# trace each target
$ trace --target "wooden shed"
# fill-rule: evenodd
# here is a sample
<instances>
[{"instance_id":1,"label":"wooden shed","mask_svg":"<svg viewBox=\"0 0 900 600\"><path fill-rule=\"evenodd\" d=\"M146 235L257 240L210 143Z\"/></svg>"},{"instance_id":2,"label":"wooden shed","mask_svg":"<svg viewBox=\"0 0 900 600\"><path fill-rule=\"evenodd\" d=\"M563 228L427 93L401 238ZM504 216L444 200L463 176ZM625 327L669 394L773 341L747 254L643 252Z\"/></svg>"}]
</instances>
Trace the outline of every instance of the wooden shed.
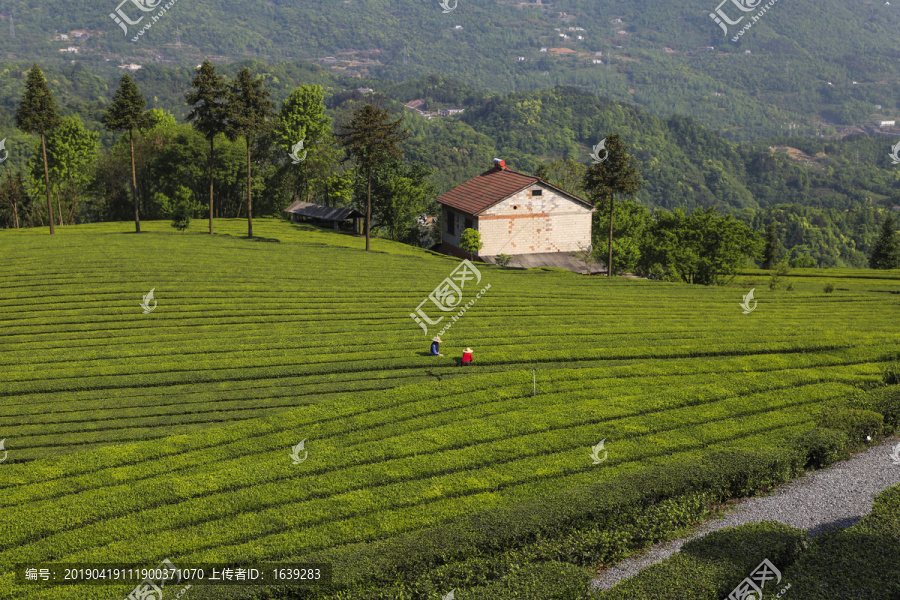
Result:
<instances>
[{"instance_id":1,"label":"wooden shed","mask_svg":"<svg viewBox=\"0 0 900 600\"><path fill-rule=\"evenodd\" d=\"M352 231L356 233L360 233L361 221L365 216L350 208L328 207L298 200L292 203L284 212L291 213L291 222L307 221L320 226L332 226L334 230Z\"/></svg>"}]
</instances>

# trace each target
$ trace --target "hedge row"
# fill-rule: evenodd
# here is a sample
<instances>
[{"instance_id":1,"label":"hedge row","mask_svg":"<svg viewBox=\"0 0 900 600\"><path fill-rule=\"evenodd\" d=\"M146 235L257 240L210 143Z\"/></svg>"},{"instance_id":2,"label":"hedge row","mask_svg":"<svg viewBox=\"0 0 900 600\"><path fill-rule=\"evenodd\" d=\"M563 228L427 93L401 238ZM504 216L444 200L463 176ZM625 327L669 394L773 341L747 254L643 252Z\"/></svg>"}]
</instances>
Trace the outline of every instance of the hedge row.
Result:
<instances>
[{"instance_id":1,"label":"hedge row","mask_svg":"<svg viewBox=\"0 0 900 600\"><path fill-rule=\"evenodd\" d=\"M528 546L542 539L558 540L560 549L573 528L593 526L598 537L597 548L578 547L579 554L595 555L602 543L605 553L615 555L610 545L622 553L634 545L629 537L616 535L624 521L638 521L657 504L696 494L709 494L705 501L719 502L731 497L748 495L759 489L787 480L799 474L807 460L805 452L773 449L766 451L719 452L666 466L652 467L622 477L573 490L549 498L526 501L512 507L468 516L438 527L388 540L328 550L308 556L309 560L332 562L335 566L335 591L295 597L286 590L281 597L340 598L332 592L359 594L343 597L378 598L370 595L380 587L389 587L399 581L411 584L436 568L486 553L497 553ZM461 588L448 580L445 585Z\"/></svg>"},{"instance_id":2,"label":"hedge row","mask_svg":"<svg viewBox=\"0 0 900 600\"><path fill-rule=\"evenodd\" d=\"M685 544L678 554L641 572L611 589L591 595L595 600L678 600L685 598L700 600L719 600L727 595L766 557L782 574L781 580L772 580L763 587L764 600L779 600L786 597L796 600L895 600L900 597L900 508L900 486L894 486L877 496L871 513L851 528L810 539L804 531L776 523L753 523L734 528L725 528ZM555 593L566 589L560 586L547 598L563 598Z\"/></svg>"},{"instance_id":3,"label":"hedge row","mask_svg":"<svg viewBox=\"0 0 900 600\"><path fill-rule=\"evenodd\" d=\"M208 497L210 493L221 489L221 482L229 482L227 489L232 498L237 491L234 486L247 486L247 473L236 474L233 464L219 463L212 471L205 467L198 473L196 478L190 476L190 472L182 472L170 477L163 477L139 486L134 481L129 481L129 489L133 492L135 487L145 490L140 493L109 494L95 495L83 493L61 502L57 501L47 505L32 504L15 511L3 528L7 533L6 543L22 543L28 540L30 536L40 535L42 528L39 524L47 521L49 526L45 531L49 533L58 521L61 512L67 515L66 520L73 525L81 522L88 523L101 518L108 518L117 514L124 514L141 506L146 511L144 515L151 529L140 532L146 535L160 528L168 519L176 518L170 527L183 527L191 523L190 515L204 514L207 520L211 513L220 513L215 508L215 497ZM248 496L243 510L254 508L258 510L266 506L301 501L310 491L304 492L305 485L299 486L288 481L281 483L278 487L265 491L260 485L273 476L277 478L282 471L262 465L259 469L254 469L253 485L254 493ZM726 433L718 439L730 439L744 434L750 430L745 428L777 424L771 416L764 416L759 424L754 423L755 419L741 418L739 428L732 432L721 423L708 424L709 419L694 407L683 414L700 427L695 431L686 431L681 434L667 436L667 443L672 449L696 446L697 433L707 426L711 430L703 437L709 440ZM316 479L319 486L327 485L329 493L338 493L361 489L372 484L366 484L366 480L373 476L383 477L389 473L374 473L384 469L370 469L370 473L345 473L348 477L340 477L332 481ZM521 467L508 472L507 476L514 475L514 471L518 472L509 483L541 470L547 473L548 467L557 474L564 472L567 467L565 459L558 465L556 460L548 461L546 456L541 454L553 449L536 445L539 449L536 462L532 464L520 460ZM496 457L483 454L485 447L481 447L475 463L465 450L452 462L466 468L460 471L464 481L468 479L469 483L458 489L462 490L471 485L482 485L472 478L477 474L471 468L480 463L494 469L499 468ZM147 499L158 498L172 501L198 494L206 496L202 503L213 503L201 511L185 511L188 505L180 506L176 512L170 507L166 507L155 517L149 509L155 504ZM446 453L448 448L444 447L439 449L446 454L437 473L428 456L422 456L415 469L416 473L409 473L405 476L421 477L425 474L432 477L447 469L446 461L452 459L452 454ZM123 530L138 534L132 530L134 523L127 528L123 522L111 522L103 525L116 526L111 530L100 536L96 526L90 527L94 531L88 540L92 543L98 542L104 539L111 541L109 535L113 532L119 532L113 539L121 537ZM530 444L527 440L517 440L512 452L516 457L526 458L534 444ZM626 460L646 459L646 453L633 454L633 448L630 452L627 445L623 445L621 458L617 457L610 464ZM428 453L430 441L423 446L417 448L414 440L410 439L403 445L407 454L421 452ZM385 452L377 447L367 446L364 451L384 460ZM686 423L679 418L675 423L659 423L658 432L674 425L683 427ZM562 431L553 437L559 437L564 449L571 432ZM28 529L17 528L15 523L22 523L23 512L29 516L23 521L29 523ZM460 439L472 436L467 427L461 426ZM408 500L423 492L413 493L408 487L403 496ZM370 434L367 428L373 423L364 423L365 427L360 428L366 437ZM178 485L179 494L174 495L169 491L172 485ZM354 483L352 488L343 487L341 480ZM233 511L240 510L239 506L230 503L227 507ZM518 437L525 431L513 431L511 435ZM511 448L498 448L498 451L509 453ZM314 514L320 511L300 511L304 514ZM82 536L76 536L76 540L88 541ZM249 528L258 533L266 529ZM60 542L60 537L72 537L58 534L56 541ZM664 420L671 421L674 415L668 415ZM420 406L413 412L420 413ZM523 423L528 424L530 420L526 418ZM189 501L189 504L197 504L197 501ZM622 439L628 439L629 435L625 434ZM355 452L353 460L359 459ZM506 465L503 470L507 470L511 465ZM535 442L547 441L539 438ZM424 472L419 470L424 468L430 468ZM253 518L250 514L242 518ZM284 494L290 489L289 497ZM501 440L506 435L501 433ZM221 504L220 509L227 506ZM425 482L426 490L429 483ZM312 523L305 521L307 526ZM334 421L335 426L340 422ZM646 414L641 418L648 418ZM73 550L72 546L65 545ZM340 454L334 453L339 458ZM137 505L132 503L139 501Z\"/></svg>"},{"instance_id":4,"label":"hedge row","mask_svg":"<svg viewBox=\"0 0 900 600\"><path fill-rule=\"evenodd\" d=\"M495 504L487 495L482 501L478 495L491 492L501 485L517 496L522 492L513 486L588 470L589 461L573 461L569 451L574 430L563 430L553 435L537 434L533 440L514 434L495 443L440 449L440 460L436 461L427 441L406 440L406 452L416 454L400 462L383 460L385 449L369 445L348 452L339 447L318 449L326 462L295 482L295 472L278 454L248 468L244 458L203 467L193 476L184 472L125 485L117 495L110 490L79 494L50 502L31 503L13 511L9 518L0 517L5 545L19 545L12 553L20 558L38 559L34 552L49 544L73 552L79 548L121 540L119 552L127 552L131 538L142 536L144 550L154 547L189 553L208 546L214 537L219 552L224 544L242 543L249 536L269 536L284 528L301 528L303 533L292 537L290 544L311 543L318 533L319 544L345 542L350 529L357 536L395 528L412 529L406 507L417 508L415 520L425 527L453 503L477 507L479 501ZM666 436L666 449L650 447L639 440L621 441L615 457L604 471L621 464L642 463L662 452L697 448L697 438L713 441L735 439L782 423L770 414L732 420L732 425L702 423L695 430L675 431ZM435 490L453 490L452 497L434 503ZM58 523L64 516L70 527L83 526L71 532L58 532ZM35 545L23 545L56 529L57 533ZM581 427L583 435L593 435L592 427ZM341 462L354 461L328 473ZM222 493L227 493L228 503L222 503ZM143 508L137 516L128 513Z\"/></svg>"},{"instance_id":5,"label":"hedge row","mask_svg":"<svg viewBox=\"0 0 900 600\"><path fill-rule=\"evenodd\" d=\"M130 387L199 381L333 373L386 369L384 349L365 352L348 352L338 355L320 356L313 360L300 360L296 357L285 357L276 363L269 358L252 359L231 355L202 360L173 357L148 363L139 359L129 359L118 365L108 364L81 367L69 365L59 367L33 366L29 369L13 370L7 369L0 373L0 394L13 395L34 392L118 387L127 381ZM686 358L698 356L738 356L752 354L778 354L784 352L804 352L842 349L850 346L833 344L808 344L768 342L749 343L742 340L738 343L705 346L702 350L680 346L585 348L574 349L562 347L535 348L525 351L515 348L497 348L479 358L479 364L495 364L532 362L557 362L611 359L630 360L642 358L661 359ZM403 359L392 357L389 368L423 366L447 367L455 364L451 358L438 359L417 355L412 351ZM34 378L38 371L41 379Z\"/></svg>"},{"instance_id":6,"label":"hedge row","mask_svg":"<svg viewBox=\"0 0 900 600\"><path fill-rule=\"evenodd\" d=\"M606 599L722 598L766 557L782 570L793 563L807 545L805 532L776 524L759 524L706 536L685 546L680 555L602 594L588 592L589 573L575 565L616 560L633 548L663 538L685 522L669 521L650 536L633 535L626 525L646 518L647 511L698 498L703 508L732 495L745 495L788 479L808 467L823 467L846 455L847 449L860 445L850 438L858 430L859 422L847 422L845 431L816 428L794 437L794 452L719 454L689 460L677 466L653 468L577 490L543 502L526 502L506 510L480 514L411 536L320 553L314 556L334 561L344 576L331 592L296 594L284 589L276 597L333 600L370 600L393 598L436 598L462 581L468 584L458 596L461 600L529 598L576 600L591 597ZM792 597L798 584L808 585L808 600L857 597L889 600L900 595L900 489L881 494L872 515L848 531L826 539L832 554L855 555L869 564L863 576L846 579L832 573L832 588L825 594L816 583L835 565L833 557L809 554L809 561L817 560L807 578L784 579L771 598L791 584ZM867 393L867 403L892 407L899 385ZM733 486L740 469L733 469L739 460L746 460L742 485ZM577 553L566 553L573 537L591 540L591 544L576 544ZM770 472L758 467L780 453L780 459L769 463ZM683 513L698 519L704 511L687 511ZM862 592L855 596L849 591L854 584ZM895 575L883 577L889 568ZM528 552L539 546L542 552Z\"/></svg>"},{"instance_id":7,"label":"hedge row","mask_svg":"<svg viewBox=\"0 0 900 600\"><path fill-rule=\"evenodd\" d=\"M175 385L160 382L157 387L133 388L112 388L90 391L68 391L61 394L64 412L53 412L59 402L40 402L48 394L25 394L8 398L12 402L5 411L34 412L36 416L16 415L0 416L0 426L6 431L9 447L20 447L13 460L20 460L104 440L127 440L129 433L139 432L141 438L159 437L146 428L137 428L133 419L171 413L177 423L179 407L184 407L183 412L206 412L210 418L187 417L187 420L215 423L222 419L211 413L217 409L228 409L228 405L217 406L218 398L229 397L235 400L236 416L241 417L240 402L257 397L281 382L281 378L242 381L231 379L219 382L205 381L193 384ZM541 391L563 390L556 381L583 376L582 382L570 385L565 389L602 390L602 396L612 396L614 391L634 385L627 378L645 375L641 382L651 387L664 386L690 393L690 382L699 378L700 373L722 369L721 384L738 377L724 372L744 371L743 377L755 380L760 377L770 379L780 373L797 381L842 381L855 384L877 365L839 365L846 360L866 360L854 354L817 356L813 354L788 356L769 355L767 364L754 358L725 360L717 359L692 360L687 367L696 372L686 378L678 372L664 375L663 366L657 363L642 365L643 370L630 366L576 369L543 369L538 378ZM316 390L312 380L321 377L334 383L322 383L322 391L353 391L409 382L398 377L409 375L414 369L402 371L367 371L319 376L289 377L292 382L311 382L295 388L298 396ZM114 438L93 435L87 431L123 427L124 433ZM204 390L201 394L191 393L191 402L173 404L173 394L190 392ZM431 370L439 376L458 377L457 369L436 367ZM777 371L792 359L812 367ZM517 380L520 387L524 378L520 372L505 381ZM207 410L201 411L204 395L211 400ZM20 451L26 444L36 448L26 455ZM342 375L359 382L335 382ZM84 425L77 423L86 416L92 424ZM8 427L10 423L25 425L24 429ZM235 390L221 391L225 385L234 385ZM365 381L378 381L378 386L366 385ZM824 363L837 363L838 368L829 368ZM105 400L90 400L100 395L109 397ZM760 382L752 387L762 389L766 384ZM290 388L282 386L280 394L289 392ZM29 434L31 430L40 434L40 439ZM251 373L244 371L238 377L249 377ZM246 389L248 385L258 388L259 392ZM748 367L763 371L747 373ZM79 380L80 387L90 380ZM81 409L73 415L66 411ZM68 421L76 421L71 425L61 425ZM101 410L98 414L85 412ZM256 403L253 408L264 408ZM104 413L111 418L103 420Z\"/></svg>"},{"instance_id":8,"label":"hedge row","mask_svg":"<svg viewBox=\"0 0 900 600\"><path fill-rule=\"evenodd\" d=\"M607 591L594 594L596 600L681 600L687 598L694 600L722 600L766 558L781 572L796 560L808 543L806 531L773 522L762 522L721 529L685 543L678 553L662 562L651 566ZM763 588L767 593L770 588L781 591L786 584L772 579Z\"/></svg>"},{"instance_id":9,"label":"hedge row","mask_svg":"<svg viewBox=\"0 0 900 600\"><path fill-rule=\"evenodd\" d=\"M339 402L340 406L310 408L305 422L311 424L320 419L351 418L355 429L369 441L381 439L386 435L384 429L372 429L391 424L388 434L395 435L398 429L395 425L404 419L429 417L425 424L431 427L441 424L430 420L437 418L435 411L477 411L489 416L527 408L533 405L530 395L523 398L525 373L508 372L471 378L451 385L447 380L439 386L430 385L412 386L387 394L365 394L351 403ZM552 381L542 381L541 404L570 403L577 396L589 400L599 395L611 395L616 399L603 401L606 420L727 400L737 387L744 394L807 384L828 378L852 380L855 376L849 373L843 377L826 369L784 371L743 375L725 374L715 384L689 385L703 376L675 376L652 378L648 381L650 395L635 406L634 398L616 396L630 389L632 382L618 379L576 380L577 369L551 374ZM79 443L83 435L71 433L57 437L61 443ZM115 421L99 422L96 429L104 429L115 425ZM345 434L352 428L344 427L332 435ZM595 419L589 415L574 415L574 419ZM127 423L131 428L143 422L131 419ZM113 398L108 405L123 404L118 398ZM191 412L197 412L197 404L190 404ZM458 420L459 416L447 413L451 420ZM352 409L355 404L368 409ZM562 395L556 401L554 391ZM465 420L473 415L466 412ZM156 419L145 419L148 424ZM732 410L741 410L736 404ZM348 388L356 387L350 382ZM295 422L294 427L303 426Z\"/></svg>"},{"instance_id":10,"label":"hedge row","mask_svg":"<svg viewBox=\"0 0 900 600\"><path fill-rule=\"evenodd\" d=\"M876 497L872 512L856 524L842 531L825 534L814 540L811 547L785 572L785 582L791 585L790 600L828 600L837 599L895 600L900 597L900 484L882 492ZM774 599L767 588L765 598Z\"/></svg>"}]
</instances>

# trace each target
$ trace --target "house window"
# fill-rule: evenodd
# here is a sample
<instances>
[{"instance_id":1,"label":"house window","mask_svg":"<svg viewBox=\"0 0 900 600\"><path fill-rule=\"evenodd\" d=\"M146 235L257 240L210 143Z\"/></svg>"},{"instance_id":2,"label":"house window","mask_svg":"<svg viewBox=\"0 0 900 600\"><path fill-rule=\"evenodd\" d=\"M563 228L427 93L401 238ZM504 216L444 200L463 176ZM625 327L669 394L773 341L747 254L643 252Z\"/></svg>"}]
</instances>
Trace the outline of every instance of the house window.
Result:
<instances>
[{"instance_id":1,"label":"house window","mask_svg":"<svg viewBox=\"0 0 900 600\"><path fill-rule=\"evenodd\" d=\"M464 221L464 229L468 229L473 227L473 221L470 219L466 218Z\"/></svg>"},{"instance_id":2,"label":"house window","mask_svg":"<svg viewBox=\"0 0 900 600\"><path fill-rule=\"evenodd\" d=\"M532 190L532 196L542 196L542 189L534 189L536 190Z\"/></svg>"},{"instance_id":3,"label":"house window","mask_svg":"<svg viewBox=\"0 0 900 600\"><path fill-rule=\"evenodd\" d=\"M450 235L455 235L455 227L456 215L448 211L447 216L447 233Z\"/></svg>"}]
</instances>

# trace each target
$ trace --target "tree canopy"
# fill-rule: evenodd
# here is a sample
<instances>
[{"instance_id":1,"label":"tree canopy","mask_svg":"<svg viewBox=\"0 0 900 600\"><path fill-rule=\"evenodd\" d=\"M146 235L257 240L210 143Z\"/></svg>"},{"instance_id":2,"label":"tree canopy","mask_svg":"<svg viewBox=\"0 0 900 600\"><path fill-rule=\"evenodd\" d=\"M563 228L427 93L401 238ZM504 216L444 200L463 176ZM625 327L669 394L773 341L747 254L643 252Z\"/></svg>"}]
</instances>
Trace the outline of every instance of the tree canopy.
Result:
<instances>
[{"instance_id":1,"label":"tree canopy","mask_svg":"<svg viewBox=\"0 0 900 600\"><path fill-rule=\"evenodd\" d=\"M882 226L881 234L874 248L870 258L870 266L874 269L896 269L900 268L900 236L898 236L894 219L891 214L887 214L884 219Z\"/></svg>"},{"instance_id":2,"label":"tree canopy","mask_svg":"<svg viewBox=\"0 0 900 600\"><path fill-rule=\"evenodd\" d=\"M760 235L729 215L722 215L714 208L696 210L688 216L683 209L655 212L647 229L638 264L641 273L649 274L661 271L670 277L675 276L686 283L709 285L725 283L733 277L739 267L745 265L748 259L758 258L763 245Z\"/></svg>"},{"instance_id":3,"label":"tree canopy","mask_svg":"<svg viewBox=\"0 0 900 600\"><path fill-rule=\"evenodd\" d=\"M49 170L46 149L46 135L59 125L60 118L56 110L54 98L47 85L46 79L40 68L35 63L29 71L27 76L23 98L16 111L16 123L18 128L26 132L40 135L43 158L46 196L50 233L55 233L50 191Z\"/></svg>"},{"instance_id":4,"label":"tree canopy","mask_svg":"<svg viewBox=\"0 0 900 600\"><path fill-rule=\"evenodd\" d=\"M370 231L372 212L372 177L375 172L401 156L400 144L410 136L403 128L403 117L392 122L389 110L377 108L370 104L366 104L354 112L352 119L340 127L341 131L337 133L338 141L345 151L345 160L354 160L366 179L366 218L365 222L366 250L370 250Z\"/></svg>"}]
</instances>

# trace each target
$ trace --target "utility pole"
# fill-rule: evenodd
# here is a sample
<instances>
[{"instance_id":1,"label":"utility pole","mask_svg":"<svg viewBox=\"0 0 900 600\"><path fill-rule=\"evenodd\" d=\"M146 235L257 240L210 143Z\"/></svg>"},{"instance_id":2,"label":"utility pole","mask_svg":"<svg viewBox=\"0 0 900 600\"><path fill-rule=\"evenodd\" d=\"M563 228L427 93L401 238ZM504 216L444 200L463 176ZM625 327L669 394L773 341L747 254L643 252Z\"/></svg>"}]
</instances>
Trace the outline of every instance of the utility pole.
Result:
<instances>
[{"instance_id":1,"label":"utility pole","mask_svg":"<svg viewBox=\"0 0 900 600\"><path fill-rule=\"evenodd\" d=\"M12 38L15 38L15 32L13 18L12 14L10 14L10 34Z\"/></svg>"},{"instance_id":2,"label":"utility pole","mask_svg":"<svg viewBox=\"0 0 900 600\"><path fill-rule=\"evenodd\" d=\"M182 45L180 35L180 28L176 28L176 47L181 47Z\"/></svg>"}]
</instances>

